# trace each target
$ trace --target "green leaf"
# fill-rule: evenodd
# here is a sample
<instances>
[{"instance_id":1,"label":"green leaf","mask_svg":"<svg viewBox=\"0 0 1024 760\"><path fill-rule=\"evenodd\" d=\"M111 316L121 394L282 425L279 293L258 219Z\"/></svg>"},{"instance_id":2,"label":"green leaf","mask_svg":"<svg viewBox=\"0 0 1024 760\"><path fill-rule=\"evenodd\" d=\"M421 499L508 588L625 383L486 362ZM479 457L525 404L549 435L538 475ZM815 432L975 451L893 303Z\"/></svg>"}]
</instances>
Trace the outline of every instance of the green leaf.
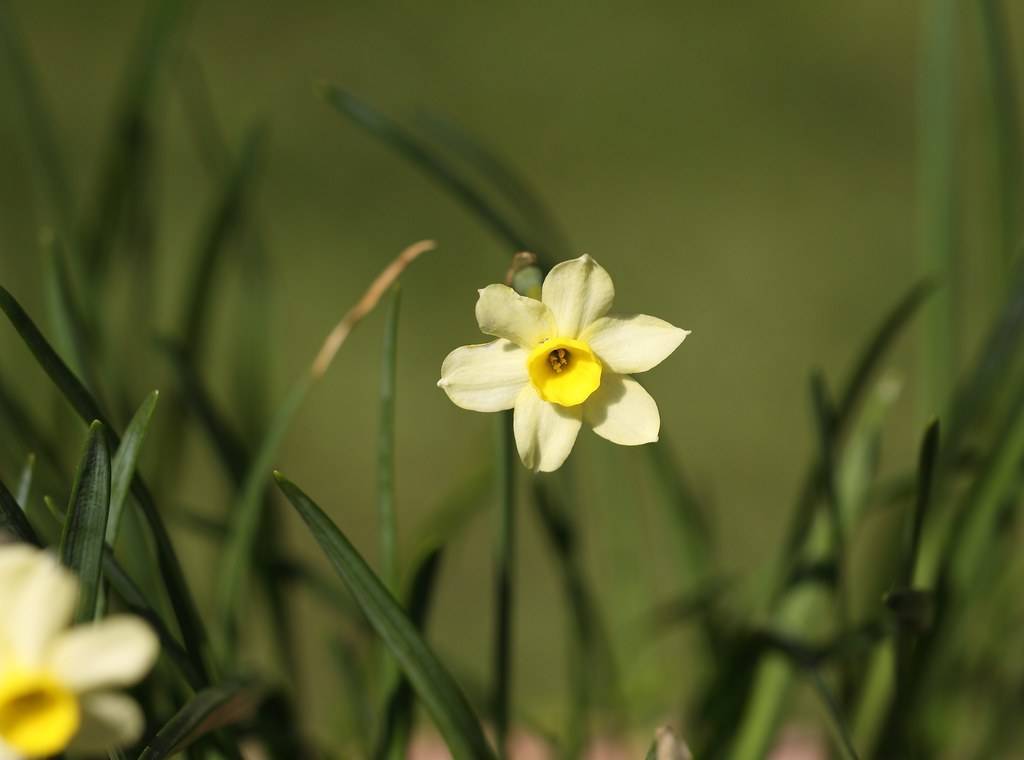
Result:
<instances>
[{"instance_id":1,"label":"green leaf","mask_svg":"<svg viewBox=\"0 0 1024 760\"><path fill-rule=\"evenodd\" d=\"M225 684L200 691L163 726L139 756L138 760L161 760L182 751L207 734L245 720L255 711L259 701L259 693L247 684Z\"/></svg>"},{"instance_id":2,"label":"green leaf","mask_svg":"<svg viewBox=\"0 0 1024 760\"><path fill-rule=\"evenodd\" d=\"M264 133L261 128L253 128L246 134L239 157L222 178L216 200L203 223L198 239L195 258L185 290L186 300L180 322L182 326L181 344L191 357L200 356L202 341L206 334L207 321L217 266L226 245L241 223L258 164Z\"/></svg>"},{"instance_id":3,"label":"green leaf","mask_svg":"<svg viewBox=\"0 0 1024 760\"><path fill-rule=\"evenodd\" d=\"M42 192L52 223L65 234L71 234L73 209L68 175L57 144L54 121L44 101L44 95L7 0L0 0L0 53L5 59L14 80L16 102L8 105L13 112L24 116L23 124L33 168L33 176L39 178Z\"/></svg>"},{"instance_id":4,"label":"green leaf","mask_svg":"<svg viewBox=\"0 0 1024 760\"><path fill-rule=\"evenodd\" d=\"M930 281L922 281L912 286L908 291L885 316L861 351L835 404L832 435L838 445L844 440L852 425L861 403L871 387L871 380L878 370L885 355L933 290ZM825 472L820 457L815 457L805 479L796 507L787 527L787 534L779 560L780 567L773 576L771 593L777 595L784 589L777 584L789 576L789 569L798 556L812 524L811 518L821 492Z\"/></svg>"},{"instance_id":5,"label":"green leaf","mask_svg":"<svg viewBox=\"0 0 1024 760\"><path fill-rule=\"evenodd\" d=\"M381 575L390 590L395 591L397 580L397 519L395 509L395 403L398 342L398 327L401 298L400 287L396 284L392 289L386 311L381 364L378 445L378 525L380 544Z\"/></svg>"},{"instance_id":6,"label":"green leaf","mask_svg":"<svg viewBox=\"0 0 1024 760\"><path fill-rule=\"evenodd\" d=\"M1018 92L1019 83L1015 81L1014 60L1014 47L1011 41L1010 26L1002 0L982 0L976 4L980 14L993 109L995 165L999 182L1001 244L1005 273L1009 268L1019 243L1019 215L1024 165L1021 152L1023 134L1020 125Z\"/></svg>"},{"instance_id":7,"label":"green leaf","mask_svg":"<svg viewBox=\"0 0 1024 760\"><path fill-rule=\"evenodd\" d=\"M424 114L419 120L427 132L439 142L479 171L484 178L521 213L528 229L535 230L540 238L546 242L545 250L557 257L571 254L573 250L564 231L555 216L536 190L506 162L460 127L434 114Z\"/></svg>"},{"instance_id":8,"label":"green leaf","mask_svg":"<svg viewBox=\"0 0 1024 760\"><path fill-rule=\"evenodd\" d=\"M130 612L144 618L153 628L161 641L161 649L179 669L191 687L197 690L210 684L207 679L197 671L185 650L160 616L150 605L145 594L117 561L108 546L104 551L103 562L103 573L111 588L122 600Z\"/></svg>"},{"instance_id":9,"label":"green leaf","mask_svg":"<svg viewBox=\"0 0 1024 760\"><path fill-rule=\"evenodd\" d=\"M26 459L19 478L16 494L16 499L23 511L27 510L35 468L36 456L30 453Z\"/></svg>"},{"instance_id":10,"label":"green leaf","mask_svg":"<svg viewBox=\"0 0 1024 760\"><path fill-rule=\"evenodd\" d=\"M301 516L326 555L398 662L434 719L456 760L491 760L495 754L488 745L480 725L463 693L394 599L348 540L326 514L296 486L275 472L279 487Z\"/></svg>"},{"instance_id":11,"label":"green leaf","mask_svg":"<svg viewBox=\"0 0 1024 760\"><path fill-rule=\"evenodd\" d=\"M806 675L825 710L826 714L829 718L829 726L843 752L843 756L848 760L860 760L854 747L849 729L847 725L840 706L819 672L814 667L805 669Z\"/></svg>"},{"instance_id":12,"label":"green leaf","mask_svg":"<svg viewBox=\"0 0 1024 760\"><path fill-rule=\"evenodd\" d=\"M539 255L543 253L538 247L538 242L522 231L503 214L476 188L461 176L437 151L395 122L389 119L349 93L337 87L328 85L324 87L322 94L326 101L340 113L382 141L436 182L489 227L504 242L518 251L531 251Z\"/></svg>"},{"instance_id":13,"label":"green leaf","mask_svg":"<svg viewBox=\"0 0 1024 760\"><path fill-rule=\"evenodd\" d=\"M167 591L190 655L201 672L206 673L205 654L205 633L172 543L149 491L142 479L136 474L132 481L131 489L148 523L157 547L157 558ZM120 442L93 397L56 353L21 306L6 289L0 286L0 307L48 376L83 421L90 425L95 419L102 422L108 448L116 448Z\"/></svg>"},{"instance_id":14,"label":"green leaf","mask_svg":"<svg viewBox=\"0 0 1024 760\"><path fill-rule=\"evenodd\" d=\"M276 413L255 457L251 461L244 482L230 514L230 525L222 555L219 575L218 600L222 639L225 657L233 652L238 618L242 611L247 591L247 584L252 568L254 550L265 503L264 494L275 456L293 418L312 385L312 377L304 374L291 389Z\"/></svg>"},{"instance_id":15,"label":"green leaf","mask_svg":"<svg viewBox=\"0 0 1024 760\"><path fill-rule=\"evenodd\" d=\"M651 743L647 752L645 755L645 760L658 760L657 756L658 742L655 738Z\"/></svg>"},{"instance_id":16,"label":"green leaf","mask_svg":"<svg viewBox=\"0 0 1024 760\"><path fill-rule=\"evenodd\" d=\"M1 481L0 483L0 534L5 533L9 534L19 541L39 546L42 544L15 498Z\"/></svg>"},{"instance_id":17,"label":"green leaf","mask_svg":"<svg viewBox=\"0 0 1024 760\"><path fill-rule=\"evenodd\" d=\"M80 588L79 601L75 617L78 622L92 621L95 617L100 584L101 567L110 502L110 458L104 437L102 423L94 422L90 427L82 458L77 470L61 538L60 555L62 562L77 574Z\"/></svg>"},{"instance_id":18,"label":"green leaf","mask_svg":"<svg viewBox=\"0 0 1024 760\"><path fill-rule=\"evenodd\" d=\"M159 391L154 390L147 397L135 413L128 425L112 462L110 512L106 533L106 543L113 548L116 544L123 510L133 479L139 454L154 410L159 398Z\"/></svg>"},{"instance_id":19,"label":"green leaf","mask_svg":"<svg viewBox=\"0 0 1024 760\"><path fill-rule=\"evenodd\" d=\"M582 752L586 739L588 709L600 695L602 684L617 702L619 695L618 673L604 621L600 617L585 576L585 569L579 554L576 528L568 512L555 498L552 490L542 478L534 477L531 496L547 541L554 555L570 617L568 651L569 689L566 734L564 748L566 757L578 757Z\"/></svg>"},{"instance_id":20,"label":"green leaf","mask_svg":"<svg viewBox=\"0 0 1024 760\"><path fill-rule=\"evenodd\" d=\"M167 60L173 38L182 25L193 0L154 0L148 3L127 61L123 67L112 124L107 133L98 179L87 196L92 202L83 233L81 251L93 278L105 272L110 254L114 248L114 234L127 197L138 190L140 168L148 165L142 154L148 147L146 112L152 101L162 63Z\"/></svg>"},{"instance_id":21,"label":"green leaf","mask_svg":"<svg viewBox=\"0 0 1024 760\"><path fill-rule=\"evenodd\" d=\"M505 754L511 716L511 690L513 657L512 638L514 627L514 596L515 564L517 553L516 508L516 477L519 464L513 429L513 411L499 413L496 420L496 457L498 517L498 532L494 560L496 568L495 604L492 653L492 692L491 697L496 743L500 756Z\"/></svg>"},{"instance_id":22,"label":"green leaf","mask_svg":"<svg viewBox=\"0 0 1024 760\"><path fill-rule=\"evenodd\" d=\"M392 690L385 704L383 727L380 738L372 756L376 760L405 757L408 751L407 746L412 727L415 703L412 685L408 678L403 675ZM444 554L444 548L436 548L424 556L414 569L405 607L410 620L419 632L424 632Z\"/></svg>"},{"instance_id":23,"label":"green leaf","mask_svg":"<svg viewBox=\"0 0 1024 760\"><path fill-rule=\"evenodd\" d=\"M935 477L936 465L939 453L940 427L939 421L935 420L927 429L923 438L919 454L916 501L909 525L907 551L900 581L903 586L909 587L913 581L915 569L920 548L924 523L931 501Z\"/></svg>"}]
</instances>

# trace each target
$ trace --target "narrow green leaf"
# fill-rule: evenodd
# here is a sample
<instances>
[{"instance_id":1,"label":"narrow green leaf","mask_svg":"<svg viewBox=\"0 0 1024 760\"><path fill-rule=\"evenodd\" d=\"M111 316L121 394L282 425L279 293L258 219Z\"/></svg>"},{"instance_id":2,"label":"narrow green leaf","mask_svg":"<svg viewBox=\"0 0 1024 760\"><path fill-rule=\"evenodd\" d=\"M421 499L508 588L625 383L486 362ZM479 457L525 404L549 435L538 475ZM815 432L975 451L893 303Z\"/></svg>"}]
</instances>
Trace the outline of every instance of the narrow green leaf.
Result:
<instances>
[{"instance_id":1,"label":"narrow green leaf","mask_svg":"<svg viewBox=\"0 0 1024 760\"><path fill-rule=\"evenodd\" d=\"M265 503L264 494L273 464L273 460L293 418L312 385L312 377L304 374L291 389L275 415L256 455L252 460L244 482L230 514L230 526L221 559L218 590L218 600L222 639L220 643L225 647L224 655L229 655L233 649L237 622L243 608L253 561L253 554Z\"/></svg>"},{"instance_id":2,"label":"narrow green leaf","mask_svg":"<svg viewBox=\"0 0 1024 760\"><path fill-rule=\"evenodd\" d=\"M440 154L397 123L389 119L349 93L337 87L328 85L323 88L322 94L326 101L340 113L382 141L440 185L490 228L504 242L519 251L527 250L541 255L545 252L538 249L539 241L533 240L509 220L476 188L457 173Z\"/></svg>"},{"instance_id":3,"label":"narrow green leaf","mask_svg":"<svg viewBox=\"0 0 1024 760\"><path fill-rule=\"evenodd\" d=\"M16 499L23 511L27 510L31 491L36 459L35 454L30 453L27 458L20 475L16 493Z\"/></svg>"},{"instance_id":4,"label":"narrow green leaf","mask_svg":"<svg viewBox=\"0 0 1024 760\"><path fill-rule=\"evenodd\" d=\"M279 473L275 473L279 487L307 524L312 534L404 671L437 724L456 760L491 760L495 755L488 745L480 725L463 693L394 599L348 540L326 514L301 491Z\"/></svg>"},{"instance_id":5,"label":"narrow green leaf","mask_svg":"<svg viewBox=\"0 0 1024 760\"><path fill-rule=\"evenodd\" d=\"M645 760L658 760L657 755L658 743L656 738L651 743L647 752L645 755Z\"/></svg>"},{"instance_id":6,"label":"narrow green leaf","mask_svg":"<svg viewBox=\"0 0 1024 760\"><path fill-rule=\"evenodd\" d=\"M918 380L921 385L919 412L921 427L934 417L945 418L950 408L956 366L955 291L959 283L955 273L958 180L956 169L957 94L959 15L960 4L955 0L929 0L920 6L921 40L918 73L918 125L917 192L918 199L917 256L922 275L940 282L943 286L925 310Z\"/></svg>"},{"instance_id":7,"label":"narrow green leaf","mask_svg":"<svg viewBox=\"0 0 1024 760\"><path fill-rule=\"evenodd\" d=\"M923 281L912 286L878 325L861 351L837 399L835 407L833 436L838 443L844 440L875 375L888 351L933 290L931 282ZM821 493L824 472L821 460L816 456L806 475L795 509L787 527L787 534L778 562L779 566L771 578L769 592L776 601L785 587L780 585L789 575L790 569L806 539L812 523L811 517Z\"/></svg>"},{"instance_id":8,"label":"narrow green leaf","mask_svg":"<svg viewBox=\"0 0 1024 760\"><path fill-rule=\"evenodd\" d=\"M78 575L80 591L75 619L79 622L91 621L95 618L99 590L104 542L110 502L110 459L104 436L102 423L94 422L90 427L82 458L76 474L61 538L60 555L62 562Z\"/></svg>"},{"instance_id":9,"label":"narrow green leaf","mask_svg":"<svg viewBox=\"0 0 1024 760\"><path fill-rule=\"evenodd\" d=\"M222 179L215 202L203 224L198 239L195 258L185 290L186 300L180 322L182 329L181 345L192 356L199 356L207 322L217 265L229 241L243 218L246 203L256 171L264 134L262 129L254 128L246 134L239 157Z\"/></svg>"},{"instance_id":10,"label":"narrow green leaf","mask_svg":"<svg viewBox=\"0 0 1024 760\"><path fill-rule=\"evenodd\" d=\"M93 202L82 237L82 253L94 278L105 272L110 253L113 249L113 234L128 196L137 185L139 167L146 164L140 156L148 141L144 136L146 112L152 101L160 68L167 59L172 40L182 25L193 0L154 0L148 3L134 41L133 48L122 70L113 120L108 131L98 177L88 197Z\"/></svg>"},{"instance_id":11,"label":"narrow green leaf","mask_svg":"<svg viewBox=\"0 0 1024 760\"><path fill-rule=\"evenodd\" d=\"M836 738L846 760L860 760L854 747L848 727L839 704L819 672L814 668L806 668L805 672L807 677L825 710L826 714L829 718L829 727Z\"/></svg>"},{"instance_id":12,"label":"narrow green leaf","mask_svg":"<svg viewBox=\"0 0 1024 760\"><path fill-rule=\"evenodd\" d=\"M900 580L902 586L909 588L913 581L915 569L920 548L924 523L931 501L935 477L935 470L939 452L940 430L939 420L935 420L928 427L923 437L918 461L917 494L914 509L909 523L907 552Z\"/></svg>"},{"instance_id":13,"label":"narrow green leaf","mask_svg":"<svg viewBox=\"0 0 1024 760\"><path fill-rule=\"evenodd\" d=\"M600 695L602 685L619 701L618 672L604 622L600 617L591 591L586 582L585 571L578 549L577 530L566 509L557 503L552 492L541 478L534 478L532 492L533 502L549 545L555 557L571 621L568 644L569 694L564 752L566 757L579 757L587 738L588 709Z\"/></svg>"},{"instance_id":14,"label":"narrow green leaf","mask_svg":"<svg viewBox=\"0 0 1024 760\"><path fill-rule=\"evenodd\" d=\"M513 413L509 411L499 414L497 419L496 456L498 519L498 533L494 559L496 570L494 642L492 652L492 703L497 747L500 755L504 756L511 716L514 609L514 587L517 547L516 516L516 473L519 465L513 431Z\"/></svg>"},{"instance_id":15,"label":"narrow green leaf","mask_svg":"<svg viewBox=\"0 0 1024 760\"><path fill-rule=\"evenodd\" d=\"M1024 168L1021 153L1022 137L1018 107L1018 84L1015 80L1013 55L1014 51L1009 32L1010 28L1003 0L981 0L977 4L980 15L993 108L994 144L999 185L1001 245L1004 262L1004 274L1010 270L1010 264L1019 243L1020 225L1022 172Z\"/></svg>"},{"instance_id":16,"label":"narrow green leaf","mask_svg":"<svg viewBox=\"0 0 1024 760\"><path fill-rule=\"evenodd\" d=\"M64 234L72 233L72 203L67 171L59 151L53 117L46 106L42 89L23 43L23 39L7 0L0 0L0 50L14 79L16 102L11 109L24 117L25 134L34 169L33 176L39 178L43 197L53 224Z\"/></svg>"},{"instance_id":17,"label":"narrow green leaf","mask_svg":"<svg viewBox=\"0 0 1024 760\"><path fill-rule=\"evenodd\" d=\"M663 433L657 446L642 447L655 474L655 480L662 493L666 504L671 510L671 517L678 528L681 544L678 554L687 580L695 586L705 581L709 571L714 543L714 537L706 515L698 498L691 488L687 479L675 456L673 447L667 434Z\"/></svg>"},{"instance_id":18,"label":"narrow green leaf","mask_svg":"<svg viewBox=\"0 0 1024 760\"><path fill-rule=\"evenodd\" d=\"M41 542L15 498L1 481L0 483L0 534L9 534L17 540L39 546Z\"/></svg>"},{"instance_id":19,"label":"narrow green leaf","mask_svg":"<svg viewBox=\"0 0 1024 760\"><path fill-rule=\"evenodd\" d=\"M381 575L390 591L395 591L397 583L397 520L395 502L395 403L398 344L398 328L401 297L400 286L396 284L392 289L386 309L381 365L378 446L378 526L380 543Z\"/></svg>"},{"instance_id":20,"label":"narrow green leaf","mask_svg":"<svg viewBox=\"0 0 1024 760\"><path fill-rule=\"evenodd\" d=\"M407 756L414 714L415 701L411 682L403 674L392 690L385 704L383 727L380 738L372 756L376 760L400 759ZM444 548L436 548L425 555L414 569L406 600L405 608L410 620L419 632L424 632L444 554Z\"/></svg>"},{"instance_id":21,"label":"narrow green leaf","mask_svg":"<svg viewBox=\"0 0 1024 760\"><path fill-rule=\"evenodd\" d=\"M139 454L155 408L159 397L159 391L154 390L147 397L132 417L126 429L112 461L110 513L107 525L106 536L106 544L113 548L116 544L124 505L128 495L134 475Z\"/></svg>"},{"instance_id":22,"label":"narrow green leaf","mask_svg":"<svg viewBox=\"0 0 1024 760\"><path fill-rule=\"evenodd\" d=\"M47 302L56 337L56 341L64 356L68 357L72 369L83 378L94 394L98 394L98 375L91 359L94 354L90 330L80 304L75 295L62 244L55 233L47 229L41 236L40 244L43 252Z\"/></svg>"},{"instance_id":23,"label":"narrow green leaf","mask_svg":"<svg viewBox=\"0 0 1024 760\"><path fill-rule=\"evenodd\" d=\"M255 710L260 699L259 693L247 684L224 684L200 691L165 724L139 756L138 760L161 760L183 751L199 739L212 732L238 723L250 717Z\"/></svg>"},{"instance_id":24,"label":"narrow green leaf","mask_svg":"<svg viewBox=\"0 0 1024 760\"><path fill-rule=\"evenodd\" d=\"M205 633L172 543L149 491L142 479L136 474L132 481L131 489L148 523L157 547L157 561L188 650L200 671L205 673ZM0 286L0 307L48 376L83 421L90 425L95 420L102 422L108 449L117 447L121 443L92 396L56 353L20 305L6 289Z\"/></svg>"},{"instance_id":25,"label":"narrow green leaf","mask_svg":"<svg viewBox=\"0 0 1024 760\"><path fill-rule=\"evenodd\" d=\"M488 180L495 189L520 211L528 229L537 231L538 235L546 244L545 250L557 257L570 254L572 248L564 231L555 216L536 190L506 162L460 127L434 114L424 114L420 121L426 131L439 142L477 169L484 178Z\"/></svg>"},{"instance_id":26,"label":"narrow green leaf","mask_svg":"<svg viewBox=\"0 0 1024 760\"><path fill-rule=\"evenodd\" d=\"M104 551L103 560L103 574L112 589L122 600L130 612L143 618L153 627L161 642L161 649L178 668L191 687L198 690L210 684L203 674L197 671L187 653L160 616L150 605L145 594L117 561L108 546Z\"/></svg>"}]
</instances>

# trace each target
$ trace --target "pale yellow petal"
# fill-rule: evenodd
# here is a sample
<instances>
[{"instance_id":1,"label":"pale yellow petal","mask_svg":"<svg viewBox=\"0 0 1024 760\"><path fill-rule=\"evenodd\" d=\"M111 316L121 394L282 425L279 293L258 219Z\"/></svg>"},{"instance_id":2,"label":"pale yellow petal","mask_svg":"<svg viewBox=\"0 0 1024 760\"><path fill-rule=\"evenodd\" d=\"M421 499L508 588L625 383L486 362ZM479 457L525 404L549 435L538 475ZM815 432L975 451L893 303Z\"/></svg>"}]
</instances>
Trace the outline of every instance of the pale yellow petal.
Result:
<instances>
[{"instance_id":1,"label":"pale yellow petal","mask_svg":"<svg viewBox=\"0 0 1024 760\"><path fill-rule=\"evenodd\" d=\"M139 618L131 615L114 615L95 623L73 628L56 639L48 653L47 662L53 674L74 691L81 692L116 686L130 686L141 680L152 667L159 652L159 642L151 628Z\"/></svg>"},{"instance_id":2,"label":"pale yellow petal","mask_svg":"<svg viewBox=\"0 0 1024 760\"><path fill-rule=\"evenodd\" d=\"M5 625L7 637L13 656L22 666L36 666L55 637L70 624L78 598L78 583L76 577L47 552L38 552L36 560L11 595L11 607L1 617L8 617Z\"/></svg>"},{"instance_id":3,"label":"pale yellow petal","mask_svg":"<svg viewBox=\"0 0 1024 760\"><path fill-rule=\"evenodd\" d=\"M602 377L601 387L584 403L584 417L588 425L593 426L594 432L610 441L622 445L638 445L657 441L660 428L660 415L655 401L643 387L631 377L609 373Z\"/></svg>"},{"instance_id":4,"label":"pale yellow petal","mask_svg":"<svg viewBox=\"0 0 1024 760\"><path fill-rule=\"evenodd\" d=\"M548 307L540 301L520 295L506 285L492 284L480 290L476 308L476 317L481 331L486 334L505 339L525 348L530 348L555 334L555 321Z\"/></svg>"},{"instance_id":5,"label":"pale yellow petal","mask_svg":"<svg viewBox=\"0 0 1024 760\"><path fill-rule=\"evenodd\" d=\"M574 446L582 422L582 405L565 407L543 401L531 385L523 389L515 400L514 431L518 451L525 466L535 471L549 472L556 470L562 465Z\"/></svg>"},{"instance_id":6,"label":"pale yellow petal","mask_svg":"<svg viewBox=\"0 0 1024 760\"><path fill-rule=\"evenodd\" d=\"M105 692L98 692L86 695L81 699L82 717L82 724L78 732L72 740L70 748L74 753L95 754L132 745L140 738L145 726L144 716L138 704L131 698L121 694Z\"/></svg>"},{"instance_id":7,"label":"pale yellow petal","mask_svg":"<svg viewBox=\"0 0 1024 760\"><path fill-rule=\"evenodd\" d=\"M542 290L542 299L554 315L559 335L563 337L577 338L588 325L608 312L614 299L614 286L608 273L589 255L584 255L579 258L560 263L551 269L543 283Z\"/></svg>"},{"instance_id":8,"label":"pale yellow petal","mask_svg":"<svg viewBox=\"0 0 1024 760\"><path fill-rule=\"evenodd\" d=\"M625 316L607 316L597 319L584 330L580 337L600 359L605 367L618 374L629 374L647 371L660 363L672 353L688 335L689 331L683 330L655 317L640 314Z\"/></svg>"},{"instance_id":9,"label":"pale yellow petal","mask_svg":"<svg viewBox=\"0 0 1024 760\"><path fill-rule=\"evenodd\" d=\"M466 346L454 350L444 360L438 385L458 407L474 411L491 412L512 409L518 394L528 382L527 359L529 354L526 350L505 339L500 339L490 343Z\"/></svg>"}]
</instances>

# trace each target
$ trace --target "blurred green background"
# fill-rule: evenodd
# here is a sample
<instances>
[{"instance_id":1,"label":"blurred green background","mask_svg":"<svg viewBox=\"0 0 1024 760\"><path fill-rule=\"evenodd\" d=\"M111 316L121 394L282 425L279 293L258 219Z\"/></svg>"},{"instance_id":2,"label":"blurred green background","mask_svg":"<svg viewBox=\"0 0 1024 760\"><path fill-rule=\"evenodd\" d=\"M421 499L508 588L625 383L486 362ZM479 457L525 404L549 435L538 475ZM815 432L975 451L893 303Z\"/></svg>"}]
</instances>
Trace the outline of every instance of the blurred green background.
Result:
<instances>
[{"instance_id":1,"label":"blurred green background","mask_svg":"<svg viewBox=\"0 0 1024 760\"><path fill-rule=\"evenodd\" d=\"M590 252L615 278L618 311L653 313L694 332L676 354L647 378L675 452L713 512L724 568L756 576L781 539L782 522L814 445L806 377L814 366L837 382L874 324L916 278L915 238L916 94L920 10L915 3L492 3L246 2L197 2L162 70L150 116L158 181L152 330L123 319L115 330L134 363L128 383L138 394L174 383L169 365L150 339L176 330L189 266L217 188L191 137L179 86L198 62L232 152L253 123L268 127L253 212L270 256L269 332L263 346L270 373L269 410L312 358L328 330L400 248L427 236L440 244L404 274L398 386L398 506L405 556L432 505L491 459L494 419L455 408L435 386L442 358L455 346L480 340L472 315L477 288L503 278L512 251L402 159L331 110L315 92L317 82L337 83L406 123L427 112L461 125L530 179L569 232L574 252ZM122 73L144 3L16 0L10 3L42 81L79 209L89 208ZM371 558L375 552L375 444L382 319L377 313L360 326L304 406L278 458L281 468L313 494ZM680 589L670 533L642 457L584 433L574 457L587 499L580 505L587 561L614 638L622 643L641 612ZM1003 287L1005 268L998 249L995 156L977 18L966 6L959 36L957 154L959 268L951 288L958 305L958 362L968 359ZM0 69L0 281L46 326L39 230L44 220L8 69ZM530 512L524 512L518 599L516 697L544 722L563 690L564 609L554 570ZM487 512L448 558L430 637L456 672L483 683L487 673L494 513ZM628 694L653 715L669 713L685 692L690 669L677 636L619 654ZM231 370L244 299L251 298L236 255L220 268L214 332L201 368L216 397L230 410L244 380ZM204 437L190 430L189 458L163 505L222 514L231 496ZM308 597L297 594L293 608L304 620L304 681L315 699L309 728L323 735L334 700L322 632L332 624ZM913 342L904 339L893 365L904 386L886 438L886 468L911 465L916 441ZM0 373L45 418L57 404L11 329L0 328ZM206 603L211 602L209 543L179 529L192 583ZM125 268L114 292L122 317L130 317L134 272ZM282 521L290 542L307 552L310 542L290 513ZM1024 7L1013 6L1011 29L1024 23Z\"/></svg>"}]
</instances>

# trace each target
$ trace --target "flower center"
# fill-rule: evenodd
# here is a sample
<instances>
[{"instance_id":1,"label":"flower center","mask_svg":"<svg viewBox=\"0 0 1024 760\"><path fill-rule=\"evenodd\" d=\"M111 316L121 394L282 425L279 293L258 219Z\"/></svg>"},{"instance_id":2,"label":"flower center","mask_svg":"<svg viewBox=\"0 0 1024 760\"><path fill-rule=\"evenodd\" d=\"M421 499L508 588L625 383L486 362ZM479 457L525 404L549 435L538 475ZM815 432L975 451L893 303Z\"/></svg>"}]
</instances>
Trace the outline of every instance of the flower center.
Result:
<instances>
[{"instance_id":1,"label":"flower center","mask_svg":"<svg viewBox=\"0 0 1024 760\"><path fill-rule=\"evenodd\" d=\"M25 758L44 758L63 751L79 728L81 716L79 704L76 695L47 673L14 671L0 679L0 740Z\"/></svg>"},{"instance_id":2,"label":"flower center","mask_svg":"<svg viewBox=\"0 0 1024 760\"><path fill-rule=\"evenodd\" d=\"M583 403L600 385L602 365L585 342L569 338L553 338L543 342L532 350L527 361L528 372L532 383L542 398L546 401L564 406L573 406Z\"/></svg>"}]
</instances>

